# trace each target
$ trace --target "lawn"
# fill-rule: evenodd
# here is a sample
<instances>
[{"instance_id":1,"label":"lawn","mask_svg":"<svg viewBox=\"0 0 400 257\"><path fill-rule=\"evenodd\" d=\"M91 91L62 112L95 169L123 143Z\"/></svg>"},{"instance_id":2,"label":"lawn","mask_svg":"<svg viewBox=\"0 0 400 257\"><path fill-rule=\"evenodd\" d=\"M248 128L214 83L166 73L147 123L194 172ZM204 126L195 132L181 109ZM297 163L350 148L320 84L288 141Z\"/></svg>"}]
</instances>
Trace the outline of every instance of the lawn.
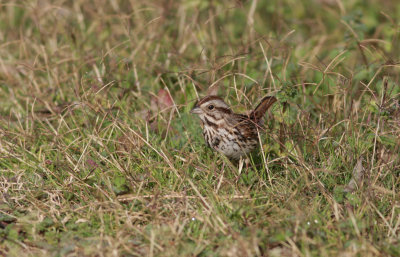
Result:
<instances>
[{"instance_id":1,"label":"lawn","mask_svg":"<svg viewBox=\"0 0 400 257\"><path fill-rule=\"evenodd\" d=\"M134 0L74 0L0 1L0 256L400 256L400 3L396 0L274 0L270 1ZM245 113L255 107L264 95L274 95L279 100L265 117L265 128L258 151L248 156L248 165L239 165L207 147L203 138L199 119L189 113L196 100L210 93L218 93L236 112Z\"/></svg>"}]
</instances>

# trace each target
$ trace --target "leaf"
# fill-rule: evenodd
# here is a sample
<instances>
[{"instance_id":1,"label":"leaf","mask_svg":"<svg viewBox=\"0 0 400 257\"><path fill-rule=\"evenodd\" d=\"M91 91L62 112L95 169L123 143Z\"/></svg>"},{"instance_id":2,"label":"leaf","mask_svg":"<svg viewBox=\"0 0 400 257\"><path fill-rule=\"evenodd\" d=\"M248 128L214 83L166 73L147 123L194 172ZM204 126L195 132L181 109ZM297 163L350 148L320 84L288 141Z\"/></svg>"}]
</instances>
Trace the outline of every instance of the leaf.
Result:
<instances>
[{"instance_id":1,"label":"leaf","mask_svg":"<svg viewBox=\"0 0 400 257\"><path fill-rule=\"evenodd\" d=\"M118 195L125 194L129 192L129 189L128 182L125 177L121 176L122 175L118 175L114 178L113 183L113 190L116 195Z\"/></svg>"},{"instance_id":2,"label":"leaf","mask_svg":"<svg viewBox=\"0 0 400 257\"><path fill-rule=\"evenodd\" d=\"M171 111L174 106L174 102L168 90L164 89L160 89L157 94L157 96L153 95L152 96L150 102L150 107L151 113L159 113L161 114L166 111ZM154 119L150 119L149 118L145 119L147 120L150 126L150 130L158 133L163 134L163 130L159 132L159 126L158 122L159 120L158 118ZM165 126L161 126L165 128L166 124L164 124ZM150 112L148 114L150 117Z\"/></svg>"},{"instance_id":3,"label":"leaf","mask_svg":"<svg viewBox=\"0 0 400 257\"><path fill-rule=\"evenodd\" d=\"M298 93L298 89L296 87L289 83L283 83L281 88L276 95L276 96L280 103L281 102L287 102L288 100L292 100L296 97Z\"/></svg>"},{"instance_id":4,"label":"leaf","mask_svg":"<svg viewBox=\"0 0 400 257\"><path fill-rule=\"evenodd\" d=\"M154 111L167 109L173 106L174 106L174 102L171 96L168 91L164 89L160 89L157 94L157 96L155 96L153 95L151 99L151 110L153 110Z\"/></svg>"},{"instance_id":5,"label":"leaf","mask_svg":"<svg viewBox=\"0 0 400 257\"><path fill-rule=\"evenodd\" d=\"M357 162L357 163L353 169L352 176L352 178L348 184L344 189L344 191L349 193L353 192L358 188L361 186L365 174L365 170L363 166L362 165L363 157L360 157Z\"/></svg>"}]
</instances>

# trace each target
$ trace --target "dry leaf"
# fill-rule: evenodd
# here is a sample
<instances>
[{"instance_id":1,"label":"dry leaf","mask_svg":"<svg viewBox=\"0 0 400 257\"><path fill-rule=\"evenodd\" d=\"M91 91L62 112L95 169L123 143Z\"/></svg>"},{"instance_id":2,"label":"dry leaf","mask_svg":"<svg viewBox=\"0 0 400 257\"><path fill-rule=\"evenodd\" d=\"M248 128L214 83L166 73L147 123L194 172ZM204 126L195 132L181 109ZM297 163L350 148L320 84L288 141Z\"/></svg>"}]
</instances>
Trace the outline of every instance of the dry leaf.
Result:
<instances>
[{"instance_id":1,"label":"dry leaf","mask_svg":"<svg viewBox=\"0 0 400 257\"><path fill-rule=\"evenodd\" d=\"M150 109L153 115L154 114L160 112L167 111L171 111L174 105L174 102L168 90L164 89L160 89L157 94L157 96L153 95L151 98L150 103ZM158 131L159 124L157 123L160 121L157 116L152 116L156 118L150 118L150 114L149 117L146 119L149 125L150 130L161 134L162 136L165 131Z\"/></svg>"},{"instance_id":2,"label":"dry leaf","mask_svg":"<svg viewBox=\"0 0 400 257\"><path fill-rule=\"evenodd\" d=\"M168 91L164 89L160 89L157 94L157 96L154 96L154 94L151 98L150 109L155 112L161 110L161 111L172 107L174 106L174 104L173 100Z\"/></svg>"},{"instance_id":3,"label":"dry leaf","mask_svg":"<svg viewBox=\"0 0 400 257\"><path fill-rule=\"evenodd\" d=\"M365 172L365 170L363 166L362 165L363 157L360 157L357 162L357 163L354 168L352 174L352 178L348 184L344 189L345 192L349 192L349 193L353 192L358 188L361 186Z\"/></svg>"}]
</instances>

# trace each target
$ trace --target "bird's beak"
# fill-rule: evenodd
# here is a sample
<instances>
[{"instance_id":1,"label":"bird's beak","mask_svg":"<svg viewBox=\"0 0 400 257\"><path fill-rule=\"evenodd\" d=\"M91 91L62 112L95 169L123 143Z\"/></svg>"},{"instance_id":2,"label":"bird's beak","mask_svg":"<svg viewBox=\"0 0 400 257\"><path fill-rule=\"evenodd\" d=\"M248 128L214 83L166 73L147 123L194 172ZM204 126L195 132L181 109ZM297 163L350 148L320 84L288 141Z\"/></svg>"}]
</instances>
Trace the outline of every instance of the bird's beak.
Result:
<instances>
[{"instance_id":1,"label":"bird's beak","mask_svg":"<svg viewBox=\"0 0 400 257\"><path fill-rule=\"evenodd\" d=\"M194 106L196 107L192 108L193 109L189 112L192 114L201 114L202 112L202 110L198 107Z\"/></svg>"}]
</instances>

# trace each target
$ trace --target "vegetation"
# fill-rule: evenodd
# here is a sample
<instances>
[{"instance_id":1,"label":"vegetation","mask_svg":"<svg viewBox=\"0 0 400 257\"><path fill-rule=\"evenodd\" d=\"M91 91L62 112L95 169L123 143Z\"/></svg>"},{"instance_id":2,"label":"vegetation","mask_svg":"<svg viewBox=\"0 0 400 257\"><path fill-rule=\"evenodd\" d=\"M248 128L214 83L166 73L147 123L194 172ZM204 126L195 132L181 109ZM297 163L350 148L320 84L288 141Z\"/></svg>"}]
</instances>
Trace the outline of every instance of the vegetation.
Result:
<instances>
[{"instance_id":1,"label":"vegetation","mask_svg":"<svg viewBox=\"0 0 400 257\"><path fill-rule=\"evenodd\" d=\"M121 1L115 0L1 1L0 7L0 255L17 256L400 256L400 19L400 6L397 0L208 1L192 0ZM205 147L198 119L188 113L196 99L210 91L217 92L238 112L250 111L264 95L276 95L279 100L268 115L260 153L250 156L250 165L238 165Z\"/></svg>"}]
</instances>

